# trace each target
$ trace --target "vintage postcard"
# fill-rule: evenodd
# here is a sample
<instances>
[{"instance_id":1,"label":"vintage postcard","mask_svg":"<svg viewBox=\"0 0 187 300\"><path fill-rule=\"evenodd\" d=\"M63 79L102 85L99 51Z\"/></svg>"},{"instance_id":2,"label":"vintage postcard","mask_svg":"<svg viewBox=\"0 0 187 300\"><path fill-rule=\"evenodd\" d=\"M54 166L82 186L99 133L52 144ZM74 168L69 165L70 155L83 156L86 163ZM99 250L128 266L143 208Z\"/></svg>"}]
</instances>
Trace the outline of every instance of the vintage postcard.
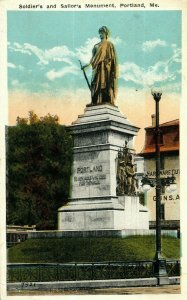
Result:
<instances>
[{"instance_id":1,"label":"vintage postcard","mask_svg":"<svg viewBox=\"0 0 187 300\"><path fill-rule=\"evenodd\" d=\"M187 269L185 228L186 224L186 148L187 90L186 86L187 66L187 0L130 1L126 0L93 1L87 0L40 0L0 0L0 67L1 71L0 114L0 131L1 139L0 156L1 234L1 256L0 290L2 299L25 297L39 298L91 295L98 296L131 296L136 299L141 294L146 298L158 293L162 297L178 297L183 299L187 291Z\"/></svg>"}]
</instances>

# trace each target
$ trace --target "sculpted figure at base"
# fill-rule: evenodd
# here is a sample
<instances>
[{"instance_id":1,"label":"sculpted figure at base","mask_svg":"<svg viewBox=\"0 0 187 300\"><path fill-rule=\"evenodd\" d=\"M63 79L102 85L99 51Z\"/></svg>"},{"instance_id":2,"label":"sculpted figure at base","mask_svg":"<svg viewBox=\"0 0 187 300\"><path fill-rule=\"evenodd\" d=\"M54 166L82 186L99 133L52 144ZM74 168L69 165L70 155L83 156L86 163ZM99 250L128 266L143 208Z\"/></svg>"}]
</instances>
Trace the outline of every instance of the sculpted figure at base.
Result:
<instances>
[{"instance_id":1,"label":"sculpted figure at base","mask_svg":"<svg viewBox=\"0 0 187 300\"><path fill-rule=\"evenodd\" d=\"M114 46L108 39L109 35L109 31L107 27L103 25L99 30L101 41L95 45L92 51L92 57L90 63L82 67L82 70L91 65L92 67L92 78L90 87L91 91L92 105L96 105L105 103L109 103L114 105L114 101L116 96L117 66L116 56Z\"/></svg>"},{"instance_id":2,"label":"sculpted figure at base","mask_svg":"<svg viewBox=\"0 0 187 300\"><path fill-rule=\"evenodd\" d=\"M125 163L124 161L120 161L119 163L118 176L118 181L117 179L118 187L117 185L118 195L119 193L121 194L125 194L125 188L127 180L126 172L125 171Z\"/></svg>"},{"instance_id":3,"label":"sculpted figure at base","mask_svg":"<svg viewBox=\"0 0 187 300\"><path fill-rule=\"evenodd\" d=\"M138 188L138 183L136 178L136 174L134 169L134 165L132 162L133 156L128 147L127 149L127 143L126 143L122 150L119 150L117 160L117 172L116 176L117 184L116 193L118 196L123 195L127 195L131 196L132 195L136 195L136 192Z\"/></svg>"},{"instance_id":4,"label":"sculpted figure at base","mask_svg":"<svg viewBox=\"0 0 187 300\"><path fill-rule=\"evenodd\" d=\"M136 176L134 168L134 165L132 163L132 157L130 154L126 167L127 184L127 195L135 195L136 193L136 189L138 188L137 183L137 181L135 177Z\"/></svg>"}]
</instances>

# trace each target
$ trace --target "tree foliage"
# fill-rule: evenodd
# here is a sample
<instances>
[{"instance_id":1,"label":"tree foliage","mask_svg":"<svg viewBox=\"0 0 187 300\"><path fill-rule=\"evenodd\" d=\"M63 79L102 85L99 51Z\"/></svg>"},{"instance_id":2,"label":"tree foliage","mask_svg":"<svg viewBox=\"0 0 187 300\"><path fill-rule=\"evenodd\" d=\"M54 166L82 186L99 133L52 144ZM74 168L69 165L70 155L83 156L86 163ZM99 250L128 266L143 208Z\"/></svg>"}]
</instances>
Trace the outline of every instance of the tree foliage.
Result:
<instances>
[{"instance_id":1,"label":"tree foliage","mask_svg":"<svg viewBox=\"0 0 187 300\"><path fill-rule=\"evenodd\" d=\"M32 110L27 118L23 118L17 117L17 126L8 127L7 132L7 224L29 225L36 224L38 229L54 229L57 225L57 209L61 206L66 203L69 196L71 167L72 159L72 140L70 135L65 126L60 125L58 117L48 114L40 119Z\"/></svg>"}]
</instances>

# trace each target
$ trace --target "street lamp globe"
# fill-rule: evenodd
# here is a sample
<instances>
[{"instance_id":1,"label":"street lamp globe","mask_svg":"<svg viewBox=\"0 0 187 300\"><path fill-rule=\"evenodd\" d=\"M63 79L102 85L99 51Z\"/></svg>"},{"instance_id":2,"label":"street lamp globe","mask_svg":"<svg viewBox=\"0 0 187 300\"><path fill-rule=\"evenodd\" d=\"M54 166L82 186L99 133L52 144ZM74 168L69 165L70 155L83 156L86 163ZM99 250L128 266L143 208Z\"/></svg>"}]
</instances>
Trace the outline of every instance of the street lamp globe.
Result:
<instances>
[{"instance_id":1,"label":"street lamp globe","mask_svg":"<svg viewBox=\"0 0 187 300\"><path fill-rule=\"evenodd\" d=\"M169 193L171 192L171 187L169 186L166 187L166 192Z\"/></svg>"},{"instance_id":2,"label":"street lamp globe","mask_svg":"<svg viewBox=\"0 0 187 300\"><path fill-rule=\"evenodd\" d=\"M144 184L143 187L142 187L144 192L146 192L150 190L151 186L148 184Z\"/></svg>"},{"instance_id":3,"label":"street lamp globe","mask_svg":"<svg viewBox=\"0 0 187 300\"><path fill-rule=\"evenodd\" d=\"M162 93L162 88L158 87L153 87L152 86L151 93L155 101L159 101L161 99Z\"/></svg>"},{"instance_id":4,"label":"street lamp globe","mask_svg":"<svg viewBox=\"0 0 187 300\"><path fill-rule=\"evenodd\" d=\"M171 192L172 192L176 191L177 187L178 186L174 183L172 184L170 184L170 188Z\"/></svg>"}]
</instances>

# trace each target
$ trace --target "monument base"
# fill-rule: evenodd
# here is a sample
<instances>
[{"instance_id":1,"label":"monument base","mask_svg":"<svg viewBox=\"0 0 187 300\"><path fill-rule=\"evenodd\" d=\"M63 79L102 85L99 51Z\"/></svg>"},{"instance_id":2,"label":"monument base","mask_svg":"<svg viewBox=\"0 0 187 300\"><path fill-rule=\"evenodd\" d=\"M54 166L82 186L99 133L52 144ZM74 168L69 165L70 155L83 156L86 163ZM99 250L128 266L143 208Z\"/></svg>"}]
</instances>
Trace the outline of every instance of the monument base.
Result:
<instances>
[{"instance_id":1,"label":"monument base","mask_svg":"<svg viewBox=\"0 0 187 300\"><path fill-rule=\"evenodd\" d=\"M144 229L149 229L148 210L139 204L139 198L135 196L116 196L117 184L117 180L120 162L119 156L127 162L127 153L129 150L129 161L132 161L133 147L133 139L139 130L139 128L130 123L128 119L119 112L118 107L108 104L87 106L83 114L78 116L78 118L69 128L72 134L74 143L73 152L73 160L71 182L71 197L68 204L58 209L58 230L66 231L96 231L107 230ZM126 168L123 163L123 174Z\"/></svg>"},{"instance_id":2,"label":"monument base","mask_svg":"<svg viewBox=\"0 0 187 300\"><path fill-rule=\"evenodd\" d=\"M91 230L112 229L120 229L123 223L124 209L122 205L118 203L117 198L105 197L100 198L76 200L70 201L67 205L60 208L59 210L58 229L63 230Z\"/></svg>"},{"instance_id":3,"label":"monument base","mask_svg":"<svg viewBox=\"0 0 187 300\"><path fill-rule=\"evenodd\" d=\"M110 230L139 229L149 229L149 216L147 208L139 204L139 198L135 196L121 196L119 197L106 197L93 199L75 199L69 202L66 206L62 206L58 211L58 230L68 231L71 230L81 231L98 230Z\"/></svg>"}]
</instances>

